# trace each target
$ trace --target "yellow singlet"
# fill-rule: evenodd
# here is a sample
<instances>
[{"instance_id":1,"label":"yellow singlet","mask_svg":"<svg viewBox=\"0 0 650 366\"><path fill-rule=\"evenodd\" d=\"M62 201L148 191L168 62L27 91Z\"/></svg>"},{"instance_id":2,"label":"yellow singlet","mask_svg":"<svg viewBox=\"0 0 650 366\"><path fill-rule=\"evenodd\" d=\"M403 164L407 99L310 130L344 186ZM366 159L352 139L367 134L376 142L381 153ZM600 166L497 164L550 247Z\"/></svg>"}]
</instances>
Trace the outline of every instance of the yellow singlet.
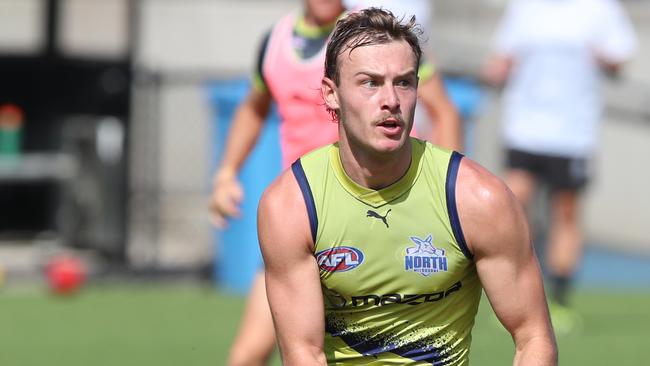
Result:
<instances>
[{"instance_id":1,"label":"yellow singlet","mask_svg":"<svg viewBox=\"0 0 650 366\"><path fill-rule=\"evenodd\" d=\"M329 145L304 156L291 166L305 198L315 245L315 256L319 265L326 319L325 351L329 365L467 365L471 339L471 332L481 294L481 287L473 260L464 240L455 204L455 181L462 155L435 147L428 143L412 138L412 162L405 176L390 186L377 191L360 186L347 176L341 164L337 144Z\"/></svg>"}]
</instances>

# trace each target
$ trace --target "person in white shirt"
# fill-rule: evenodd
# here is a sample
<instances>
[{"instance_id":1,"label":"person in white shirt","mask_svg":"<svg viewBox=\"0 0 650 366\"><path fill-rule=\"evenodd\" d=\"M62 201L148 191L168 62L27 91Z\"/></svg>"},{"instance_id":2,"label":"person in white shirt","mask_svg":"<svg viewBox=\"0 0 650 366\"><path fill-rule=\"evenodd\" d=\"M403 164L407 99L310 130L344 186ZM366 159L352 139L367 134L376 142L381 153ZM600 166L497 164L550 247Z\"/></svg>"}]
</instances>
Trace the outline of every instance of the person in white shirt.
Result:
<instances>
[{"instance_id":1,"label":"person in white shirt","mask_svg":"<svg viewBox=\"0 0 650 366\"><path fill-rule=\"evenodd\" d=\"M550 216L547 256L547 262L551 284L551 310L556 332L569 332L575 325L577 317L567 306L571 279L582 252L579 207L580 192L589 180L589 162L598 144L599 122L602 109L600 82L603 74L616 75L624 62L630 59L636 48L636 37L630 21L617 0L512 0L496 32L493 52L484 69L484 79L494 85L506 84L503 100L503 138L506 149L507 165L506 181L525 207L529 203L539 182L548 184L550 194Z\"/></svg>"},{"instance_id":2,"label":"person in white shirt","mask_svg":"<svg viewBox=\"0 0 650 366\"><path fill-rule=\"evenodd\" d=\"M415 15L418 23L423 32L423 36L421 40L426 42L429 35L433 10L433 0L344 0L343 2L346 8L356 10L371 7L383 8L390 11L398 18L404 18L408 19L411 15Z\"/></svg>"}]
</instances>

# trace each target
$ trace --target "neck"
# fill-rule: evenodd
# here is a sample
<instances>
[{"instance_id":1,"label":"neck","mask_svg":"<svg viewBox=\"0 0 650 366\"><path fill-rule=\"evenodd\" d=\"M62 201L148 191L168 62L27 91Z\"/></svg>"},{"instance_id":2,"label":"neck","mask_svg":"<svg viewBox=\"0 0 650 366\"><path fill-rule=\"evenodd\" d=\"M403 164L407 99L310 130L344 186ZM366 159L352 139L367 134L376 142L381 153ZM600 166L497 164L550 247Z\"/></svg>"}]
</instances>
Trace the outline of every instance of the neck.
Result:
<instances>
[{"instance_id":1,"label":"neck","mask_svg":"<svg viewBox=\"0 0 650 366\"><path fill-rule=\"evenodd\" d=\"M345 141L342 138L339 143L341 162L346 173L350 178L358 184L367 188L378 190L387 187L396 182L406 174L411 164L412 152L410 139L409 138L399 151L386 153L369 153L363 149L353 147L349 141Z\"/></svg>"},{"instance_id":2,"label":"neck","mask_svg":"<svg viewBox=\"0 0 650 366\"><path fill-rule=\"evenodd\" d=\"M311 27L324 28L328 28L333 29L334 26L338 18L338 16L331 19L327 18L327 19L316 17L312 12L307 9L303 14L303 21L305 25ZM344 9L341 9L339 15L343 13Z\"/></svg>"}]
</instances>

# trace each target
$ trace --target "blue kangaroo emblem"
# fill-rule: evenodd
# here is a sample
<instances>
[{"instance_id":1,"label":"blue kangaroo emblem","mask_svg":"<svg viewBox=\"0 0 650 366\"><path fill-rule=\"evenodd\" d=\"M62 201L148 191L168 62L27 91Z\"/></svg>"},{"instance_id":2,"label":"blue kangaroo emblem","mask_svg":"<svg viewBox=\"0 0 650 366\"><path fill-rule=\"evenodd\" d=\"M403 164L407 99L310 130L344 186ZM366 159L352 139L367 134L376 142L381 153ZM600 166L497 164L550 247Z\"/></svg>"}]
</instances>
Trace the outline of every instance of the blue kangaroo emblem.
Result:
<instances>
[{"instance_id":1,"label":"blue kangaroo emblem","mask_svg":"<svg viewBox=\"0 0 650 366\"><path fill-rule=\"evenodd\" d=\"M407 254L425 254L423 253L429 254L432 256L444 256L445 252L444 250L434 247L432 240L432 235L428 235L424 240L414 236L409 237L416 246L414 247L407 248Z\"/></svg>"}]
</instances>

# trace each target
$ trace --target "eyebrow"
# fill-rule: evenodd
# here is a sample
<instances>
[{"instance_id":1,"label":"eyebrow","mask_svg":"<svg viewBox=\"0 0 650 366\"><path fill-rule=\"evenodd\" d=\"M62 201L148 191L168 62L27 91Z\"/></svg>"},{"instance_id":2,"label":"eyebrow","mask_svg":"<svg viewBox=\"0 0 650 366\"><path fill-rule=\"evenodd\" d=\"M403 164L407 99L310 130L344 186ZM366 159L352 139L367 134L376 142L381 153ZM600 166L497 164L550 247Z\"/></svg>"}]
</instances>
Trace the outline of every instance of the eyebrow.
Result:
<instances>
[{"instance_id":1,"label":"eyebrow","mask_svg":"<svg viewBox=\"0 0 650 366\"><path fill-rule=\"evenodd\" d=\"M365 75L376 78L382 78L385 76L382 74L370 71L367 71L363 70L365 71L360 71L355 74L354 76ZM398 74L398 78L413 76L417 78L417 72L414 71L416 70L410 70L404 73Z\"/></svg>"}]
</instances>

